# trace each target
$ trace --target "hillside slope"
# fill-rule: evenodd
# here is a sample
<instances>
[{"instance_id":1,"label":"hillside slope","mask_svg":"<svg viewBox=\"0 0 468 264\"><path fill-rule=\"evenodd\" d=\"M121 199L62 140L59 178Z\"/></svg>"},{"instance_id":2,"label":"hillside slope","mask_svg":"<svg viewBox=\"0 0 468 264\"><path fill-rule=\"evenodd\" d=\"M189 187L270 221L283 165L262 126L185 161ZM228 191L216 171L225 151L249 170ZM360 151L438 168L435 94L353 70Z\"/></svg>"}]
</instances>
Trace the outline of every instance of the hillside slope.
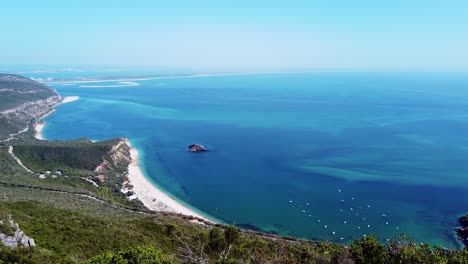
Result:
<instances>
[{"instance_id":1,"label":"hillside slope","mask_svg":"<svg viewBox=\"0 0 468 264\"><path fill-rule=\"evenodd\" d=\"M41 118L52 111L63 99L54 89L24 77L16 75L4 74L0 74L0 144L21 138L27 135L32 135L33 131L33 124Z\"/></svg>"}]
</instances>

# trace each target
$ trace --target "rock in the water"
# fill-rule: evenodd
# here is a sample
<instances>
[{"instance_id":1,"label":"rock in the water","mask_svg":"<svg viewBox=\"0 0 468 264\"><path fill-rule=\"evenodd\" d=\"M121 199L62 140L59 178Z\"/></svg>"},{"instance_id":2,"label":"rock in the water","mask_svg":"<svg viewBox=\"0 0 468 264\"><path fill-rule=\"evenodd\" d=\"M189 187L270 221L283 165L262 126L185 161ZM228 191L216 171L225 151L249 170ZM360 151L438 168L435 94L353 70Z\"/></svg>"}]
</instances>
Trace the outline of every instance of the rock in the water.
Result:
<instances>
[{"instance_id":1,"label":"rock in the water","mask_svg":"<svg viewBox=\"0 0 468 264\"><path fill-rule=\"evenodd\" d=\"M193 144L189 146L188 149L191 152L201 152L208 151L203 145L197 144Z\"/></svg>"},{"instance_id":2,"label":"rock in the water","mask_svg":"<svg viewBox=\"0 0 468 264\"><path fill-rule=\"evenodd\" d=\"M465 246L468 247L468 215L461 217L458 219L461 226L460 228L456 228L455 230L457 233L458 237Z\"/></svg>"}]
</instances>

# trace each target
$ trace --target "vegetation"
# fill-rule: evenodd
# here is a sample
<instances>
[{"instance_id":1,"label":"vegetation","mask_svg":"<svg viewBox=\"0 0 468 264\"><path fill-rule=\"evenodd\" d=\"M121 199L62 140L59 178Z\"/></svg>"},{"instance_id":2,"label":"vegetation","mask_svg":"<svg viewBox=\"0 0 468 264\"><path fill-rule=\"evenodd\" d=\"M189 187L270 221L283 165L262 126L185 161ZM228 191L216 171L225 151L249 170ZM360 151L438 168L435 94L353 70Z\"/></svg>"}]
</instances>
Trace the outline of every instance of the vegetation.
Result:
<instances>
[{"instance_id":1,"label":"vegetation","mask_svg":"<svg viewBox=\"0 0 468 264\"><path fill-rule=\"evenodd\" d=\"M108 253L97 256L85 262L85 264L106 264L110 263L121 264L130 264L134 263L147 264L173 264L177 263L172 258L161 251L155 249L151 247L145 247L140 247L132 248L114 253Z\"/></svg>"},{"instance_id":2,"label":"vegetation","mask_svg":"<svg viewBox=\"0 0 468 264\"><path fill-rule=\"evenodd\" d=\"M0 111L13 108L18 106L24 103L37 100L42 100L57 94L53 90L45 85L38 83L27 78L22 77L17 75L0 74Z\"/></svg>"}]
</instances>

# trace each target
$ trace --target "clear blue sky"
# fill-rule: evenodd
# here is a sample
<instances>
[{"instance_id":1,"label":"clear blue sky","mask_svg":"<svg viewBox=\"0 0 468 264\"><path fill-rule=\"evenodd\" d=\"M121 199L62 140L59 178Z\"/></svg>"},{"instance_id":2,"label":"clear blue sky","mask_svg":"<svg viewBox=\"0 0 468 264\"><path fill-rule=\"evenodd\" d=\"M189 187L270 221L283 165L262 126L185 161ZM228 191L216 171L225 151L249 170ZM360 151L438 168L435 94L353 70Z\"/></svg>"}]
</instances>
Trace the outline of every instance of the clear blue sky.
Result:
<instances>
[{"instance_id":1,"label":"clear blue sky","mask_svg":"<svg viewBox=\"0 0 468 264\"><path fill-rule=\"evenodd\" d=\"M121 1L75 0L63 1L41 0L2 0L0 7L1 36L0 41L0 64L128 65L173 67L201 69L240 70L345 69L368 70L468 70L468 0L394 0L390 1L360 0L251 1L247 0L225 1L167 1L147 0Z\"/></svg>"}]
</instances>

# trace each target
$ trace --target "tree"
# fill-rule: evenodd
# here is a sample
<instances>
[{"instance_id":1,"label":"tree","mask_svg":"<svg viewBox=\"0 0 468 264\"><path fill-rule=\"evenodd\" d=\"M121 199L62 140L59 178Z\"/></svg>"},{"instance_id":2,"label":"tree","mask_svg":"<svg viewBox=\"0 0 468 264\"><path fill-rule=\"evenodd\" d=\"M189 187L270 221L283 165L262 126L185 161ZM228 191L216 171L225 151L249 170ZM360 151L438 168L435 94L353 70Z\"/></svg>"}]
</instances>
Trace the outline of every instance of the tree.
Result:
<instances>
[{"instance_id":1,"label":"tree","mask_svg":"<svg viewBox=\"0 0 468 264\"><path fill-rule=\"evenodd\" d=\"M230 225L225 228L224 233L226 240L228 244L234 244L238 239L240 235L240 230L234 225Z\"/></svg>"},{"instance_id":2,"label":"tree","mask_svg":"<svg viewBox=\"0 0 468 264\"><path fill-rule=\"evenodd\" d=\"M368 236L370 237L365 237L359 240L354 240L351 246L351 253L354 260L357 264L383 264L388 263L388 254L386 249L384 245L379 242L378 239L373 236Z\"/></svg>"},{"instance_id":3,"label":"tree","mask_svg":"<svg viewBox=\"0 0 468 264\"><path fill-rule=\"evenodd\" d=\"M208 247L213 251L219 252L225 248L226 246L226 239L220 228L216 227L215 227L211 229L209 233L209 240Z\"/></svg>"}]
</instances>

